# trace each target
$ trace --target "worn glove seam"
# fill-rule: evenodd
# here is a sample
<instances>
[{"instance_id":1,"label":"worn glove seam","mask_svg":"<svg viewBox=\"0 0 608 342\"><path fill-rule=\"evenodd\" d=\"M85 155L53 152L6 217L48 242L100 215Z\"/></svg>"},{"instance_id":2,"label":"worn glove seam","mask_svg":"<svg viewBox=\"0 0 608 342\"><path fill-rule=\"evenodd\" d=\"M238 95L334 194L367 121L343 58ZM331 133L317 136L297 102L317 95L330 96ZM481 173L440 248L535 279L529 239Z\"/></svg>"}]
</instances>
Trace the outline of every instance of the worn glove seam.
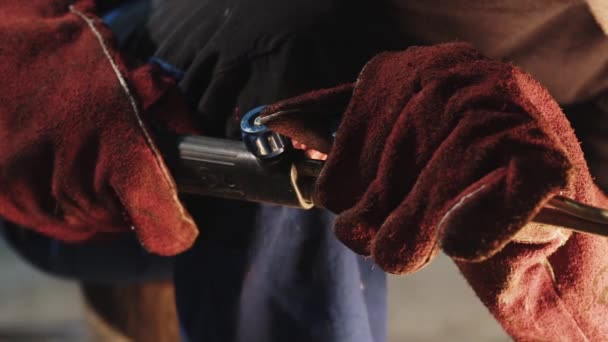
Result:
<instances>
[{"instance_id":1,"label":"worn glove seam","mask_svg":"<svg viewBox=\"0 0 608 342\"><path fill-rule=\"evenodd\" d=\"M585 332L580 325L578 321L561 298L560 293L553 268L553 267L547 257L545 257L540 261L543 267L551 280L552 285L554 294L558 299L560 304L568 315L572 320L581 334L585 339L586 342L589 342L590 340Z\"/></svg>"}]
</instances>

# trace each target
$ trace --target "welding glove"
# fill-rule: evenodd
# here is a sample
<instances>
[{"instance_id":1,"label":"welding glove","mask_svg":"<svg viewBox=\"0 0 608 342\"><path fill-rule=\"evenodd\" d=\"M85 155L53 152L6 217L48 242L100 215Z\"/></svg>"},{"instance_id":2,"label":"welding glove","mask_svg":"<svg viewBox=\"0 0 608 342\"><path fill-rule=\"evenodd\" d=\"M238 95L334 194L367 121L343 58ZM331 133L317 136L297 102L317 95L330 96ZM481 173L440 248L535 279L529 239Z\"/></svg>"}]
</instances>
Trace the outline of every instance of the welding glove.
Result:
<instances>
[{"instance_id":1,"label":"welding glove","mask_svg":"<svg viewBox=\"0 0 608 342\"><path fill-rule=\"evenodd\" d=\"M137 64L118 52L109 31L94 13L93 1L88 1L46 0L23 1L9 0L0 2L0 158L0 217L58 239L76 242L134 230L140 241L149 251L164 255L175 254L189 247L197 234L196 226L178 199L175 184L153 139L150 127L152 123L167 132L193 133L195 125L171 80L152 66Z\"/></svg>"},{"instance_id":2,"label":"welding glove","mask_svg":"<svg viewBox=\"0 0 608 342\"><path fill-rule=\"evenodd\" d=\"M369 256L382 268L392 273L410 273L426 265L441 248L455 260L481 299L512 336L519 340L582 340L608 335L608 326L600 317L605 304L598 303L598 288L608 288L607 255L608 245L604 239L576 233L572 234L556 226L545 226L530 222L553 195L560 194L588 204L606 205L605 198L593 183L574 132L559 107L545 89L528 75L514 66L485 58L467 44L454 43L427 47L413 47L403 52L382 53L367 63L355 83L310 93L272 105L262 115L264 125L330 155L317 183L317 201L338 214L335 229L338 238L355 252ZM337 114L343 105L343 117L332 145L328 115Z\"/></svg>"},{"instance_id":3,"label":"welding glove","mask_svg":"<svg viewBox=\"0 0 608 342\"><path fill-rule=\"evenodd\" d=\"M450 44L430 47L413 47L404 52L379 54L365 66L356 83L312 93L271 106L262 115L267 126L322 152L331 152L318 182L318 202L339 215L335 227L337 236L356 253L372 256L377 263L390 272L405 273L413 271L426 264L441 246L450 256L465 260L482 260L496 253L509 242L552 196L561 193L589 203L588 189L580 187L580 172L573 172L576 165L587 178L586 166L571 127L559 108L543 88L526 74L513 66L486 59L466 44ZM348 101L332 149L326 134L329 130L319 128L328 112L334 113ZM304 108L308 118L285 109ZM316 110L327 105L330 110Z\"/></svg>"}]
</instances>

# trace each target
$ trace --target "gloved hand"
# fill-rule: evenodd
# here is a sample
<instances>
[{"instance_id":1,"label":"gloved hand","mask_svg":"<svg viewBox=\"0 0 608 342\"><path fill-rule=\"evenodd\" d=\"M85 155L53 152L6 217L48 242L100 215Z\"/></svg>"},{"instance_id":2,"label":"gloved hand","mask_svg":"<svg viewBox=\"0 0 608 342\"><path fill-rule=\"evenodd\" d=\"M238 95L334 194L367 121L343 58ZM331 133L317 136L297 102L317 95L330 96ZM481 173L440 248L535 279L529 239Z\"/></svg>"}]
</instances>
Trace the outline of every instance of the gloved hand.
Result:
<instances>
[{"instance_id":1,"label":"gloved hand","mask_svg":"<svg viewBox=\"0 0 608 342\"><path fill-rule=\"evenodd\" d=\"M0 2L0 179L0 216L18 224L66 241L78 241L134 230L143 245L150 251L165 255L175 254L189 247L198 233L195 224L178 199L175 185L146 125L152 119L178 133L191 132L194 125L171 80L150 66L137 65L117 52L109 31L94 14L93 1L77 1L72 7L67 0L36 0L27 2L11 0Z\"/></svg>"},{"instance_id":2,"label":"gloved hand","mask_svg":"<svg viewBox=\"0 0 608 342\"><path fill-rule=\"evenodd\" d=\"M427 264L440 248L457 260L478 261L491 257L512 240L540 243L557 239L563 243L569 235L565 231L528 224L550 198L558 193L592 205L599 193L593 184L574 133L559 107L544 88L522 71L513 66L485 58L467 44L454 43L427 47L413 47L403 52L379 54L365 66L356 83L311 93L270 106L263 114L263 124L322 152L328 152L328 113L340 114L339 107L347 105L327 162L317 184L318 201L327 208L339 214L335 226L337 237L357 253L370 256L386 271L397 273L412 272ZM269 115L289 108L308 108L309 115L287 112Z\"/></svg>"}]
</instances>

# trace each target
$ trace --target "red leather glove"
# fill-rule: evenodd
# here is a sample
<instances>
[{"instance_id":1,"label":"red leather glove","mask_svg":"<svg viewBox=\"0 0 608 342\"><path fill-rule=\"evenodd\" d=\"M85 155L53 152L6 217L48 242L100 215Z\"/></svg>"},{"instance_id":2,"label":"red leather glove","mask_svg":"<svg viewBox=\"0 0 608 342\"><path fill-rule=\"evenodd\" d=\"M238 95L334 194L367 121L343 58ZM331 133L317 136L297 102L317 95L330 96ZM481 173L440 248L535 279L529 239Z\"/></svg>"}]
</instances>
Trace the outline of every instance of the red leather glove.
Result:
<instances>
[{"instance_id":1,"label":"red leather glove","mask_svg":"<svg viewBox=\"0 0 608 342\"><path fill-rule=\"evenodd\" d=\"M72 7L67 0L36 0L28 2L9 0L0 3L0 111L0 216L21 225L66 241L78 241L134 229L143 245L150 251L165 255L175 254L189 247L197 234L196 226L178 199L175 185L145 123L154 117L184 134L193 124L171 81L150 66L135 65L116 51L110 32L95 15L92 1L77 1Z\"/></svg>"},{"instance_id":2,"label":"red leather glove","mask_svg":"<svg viewBox=\"0 0 608 342\"><path fill-rule=\"evenodd\" d=\"M367 64L356 83L305 95L270 107L262 114L266 125L311 147L326 151L322 130L318 129L322 114L303 119L293 112L271 116L267 114L291 108L311 108L311 113L321 113L314 109L326 106L334 109L350 97L324 170L317 183L320 203L339 214L335 227L338 237L348 246L359 253L373 256L377 263L389 272L404 273L414 271L429 262L440 246L451 256L465 260L482 260L501 250L540 209L550 197L559 192L585 202L591 200L580 179L590 180L582 154L569 123L546 91L526 74L513 66L486 59L466 44L449 44L430 47L413 47L404 52L380 54ZM572 173L574 165L582 172Z\"/></svg>"},{"instance_id":3,"label":"red leather glove","mask_svg":"<svg viewBox=\"0 0 608 342\"><path fill-rule=\"evenodd\" d=\"M558 193L584 203L606 207L608 202L593 183L574 132L559 107L544 88L522 71L510 65L486 59L466 44L446 44L428 47L414 47L403 52L379 54L365 66L356 83L306 94L271 106L264 112L262 122L271 128L322 152L329 152L328 113L341 113L336 109L347 103L337 135L317 184L320 203L338 214L335 228L337 236L354 251L371 257L385 270L396 273L412 272L426 265L441 248L454 259L481 299L510 334L517 340L578 341L600 341L608 337L608 270L608 242L604 238L575 233L530 222L547 200ZM309 116L295 111L280 111L293 108L310 108Z\"/></svg>"}]
</instances>

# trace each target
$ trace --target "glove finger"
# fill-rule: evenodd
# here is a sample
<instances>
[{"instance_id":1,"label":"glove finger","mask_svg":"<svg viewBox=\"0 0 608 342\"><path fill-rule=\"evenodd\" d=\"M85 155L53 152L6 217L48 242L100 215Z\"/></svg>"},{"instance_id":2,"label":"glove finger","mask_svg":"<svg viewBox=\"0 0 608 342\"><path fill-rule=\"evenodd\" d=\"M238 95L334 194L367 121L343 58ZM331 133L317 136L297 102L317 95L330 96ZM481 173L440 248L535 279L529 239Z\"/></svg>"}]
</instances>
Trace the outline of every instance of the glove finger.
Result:
<instances>
[{"instance_id":1,"label":"glove finger","mask_svg":"<svg viewBox=\"0 0 608 342\"><path fill-rule=\"evenodd\" d=\"M343 212L337 217L334 225L334 229L336 237L349 248L356 253L361 255L368 256L371 254L370 246L387 213L391 207L389 203L386 203L387 198L383 196L382 191L374 190L379 187L372 184L373 190L366 192L364 196L354 207Z\"/></svg>"},{"instance_id":2,"label":"glove finger","mask_svg":"<svg viewBox=\"0 0 608 342\"><path fill-rule=\"evenodd\" d=\"M571 165L560 151L530 151L530 153L514 157L503 172L468 189L443 211L438 226L438 234L444 252L456 259L471 261L479 261L487 259L499 251L529 222L534 218L550 198L566 187L571 177ZM543 165L539 167L540 160Z\"/></svg>"},{"instance_id":3,"label":"glove finger","mask_svg":"<svg viewBox=\"0 0 608 342\"><path fill-rule=\"evenodd\" d=\"M176 186L159 154L155 154L150 150L142 150L136 161L130 161L127 165L132 168L112 175L111 183L125 210L125 215L135 231L142 245L149 251L161 255L174 255L188 249L192 244L198 234L197 226L178 198Z\"/></svg>"},{"instance_id":4,"label":"glove finger","mask_svg":"<svg viewBox=\"0 0 608 342\"><path fill-rule=\"evenodd\" d=\"M260 123L274 131L305 144L311 148L326 154L330 152L333 142L333 134L337 127L337 123L348 103L352 94L352 84L346 84L337 87L308 93L270 106L263 111L260 116Z\"/></svg>"},{"instance_id":5,"label":"glove finger","mask_svg":"<svg viewBox=\"0 0 608 342\"><path fill-rule=\"evenodd\" d=\"M417 151L417 145L412 142L420 132L409 131L405 128L411 120L416 120L417 115L402 115L394 125L386 142L380 145L384 147L377 170L376 178L372 181L363 195L353 206L340 213L335 224L335 233L342 242L357 253L364 255L370 255L370 243L375 237L376 233L393 210L400 205L404 198L411 190L415 183L419 173L429 157ZM322 175L319 181L319 187L325 189L325 193L330 194L329 190L333 187L331 175ZM414 98L411 103L416 103L418 99ZM399 158L394 154L398 150Z\"/></svg>"}]
</instances>

